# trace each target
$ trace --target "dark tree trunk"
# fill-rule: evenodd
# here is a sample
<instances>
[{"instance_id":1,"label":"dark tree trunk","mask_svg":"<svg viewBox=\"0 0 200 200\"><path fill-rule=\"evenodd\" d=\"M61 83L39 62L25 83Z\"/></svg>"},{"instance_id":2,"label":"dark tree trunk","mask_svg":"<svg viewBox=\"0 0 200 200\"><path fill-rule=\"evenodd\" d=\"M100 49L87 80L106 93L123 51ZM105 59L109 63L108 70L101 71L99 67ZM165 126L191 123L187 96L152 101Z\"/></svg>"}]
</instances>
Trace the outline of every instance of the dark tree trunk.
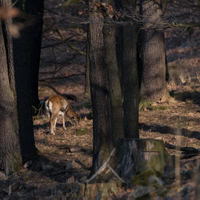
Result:
<instances>
[{"instance_id":1,"label":"dark tree trunk","mask_svg":"<svg viewBox=\"0 0 200 200\"><path fill-rule=\"evenodd\" d=\"M141 84L140 93L141 99L144 100L153 102L158 101L162 98L166 91L166 61L165 54L164 39L164 35L163 31L155 30L159 28L158 25L153 25L150 23L146 23L143 30L141 32L141 39L142 45L141 50L142 72ZM143 19L149 22L157 23L162 22L162 14L161 5L156 2L152 0L141 0L140 9L141 7L140 13L145 18Z\"/></svg>"},{"instance_id":2,"label":"dark tree trunk","mask_svg":"<svg viewBox=\"0 0 200 200\"><path fill-rule=\"evenodd\" d=\"M91 94L93 114L93 153L94 151L93 160L93 168L92 173L94 173L104 162L108 157L113 147L113 141L111 123L111 110L109 90L107 70L105 65L104 54L103 30L104 20L103 16L98 13L93 11L90 15L89 35L90 63L90 80Z\"/></svg>"},{"instance_id":3,"label":"dark tree trunk","mask_svg":"<svg viewBox=\"0 0 200 200\"><path fill-rule=\"evenodd\" d=\"M29 50L28 48L29 54L29 58L28 63L30 66L31 88L32 94L31 92L32 100L32 104L36 109L35 111L39 108L40 104L38 96L38 78L40 59L41 48L42 38L43 21L44 5L44 0L26 0L25 3L25 10L24 10L28 16L31 20L30 21L31 24L27 27L27 41L29 45ZM35 116L38 112L32 112Z\"/></svg>"},{"instance_id":4,"label":"dark tree trunk","mask_svg":"<svg viewBox=\"0 0 200 200\"><path fill-rule=\"evenodd\" d=\"M0 154L0 170L4 171L8 175L16 171L20 168L22 164L22 160L20 147L19 136L19 131L17 109L17 100L15 88L14 69L13 54L12 41L12 37L9 31L9 27L12 23L12 19L8 19L4 21L4 25L0 21L0 46L1 44L0 53L0 72L1 76L0 83L0 99L1 97L0 106ZM0 0L0 6L11 6L11 1Z\"/></svg>"},{"instance_id":5,"label":"dark tree trunk","mask_svg":"<svg viewBox=\"0 0 200 200\"><path fill-rule=\"evenodd\" d=\"M108 76L110 93L111 103L112 120L113 142L115 144L117 138L123 138L124 136L123 123L123 107L122 96L120 80L120 75L119 73L117 60L116 53L116 39L115 35L116 31L116 27L112 24L105 26L104 27L104 38L105 58L105 65L108 71ZM109 24L108 21L107 24Z\"/></svg>"},{"instance_id":6,"label":"dark tree trunk","mask_svg":"<svg viewBox=\"0 0 200 200\"><path fill-rule=\"evenodd\" d=\"M137 61L137 50L136 45L137 39L136 28L134 28L130 26L124 26L123 29L123 62L122 73L122 77L124 92L124 133L126 138L139 138L138 116L138 112L139 92L138 78ZM135 1L132 1L131 4L128 4L130 7L131 5L134 10L135 6Z\"/></svg>"},{"instance_id":7,"label":"dark tree trunk","mask_svg":"<svg viewBox=\"0 0 200 200\"><path fill-rule=\"evenodd\" d=\"M87 102L91 100L90 85L90 65L89 50L89 26L87 32L87 37L86 52L86 59L85 74L85 88L84 97L84 101Z\"/></svg>"},{"instance_id":8,"label":"dark tree trunk","mask_svg":"<svg viewBox=\"0 0 200 200\"><path fill-rule=\"evenodd\" d=\"M14 64L15 74L16 85L17 99L18 110L19 126L21 152L24 160L29 159L36 153L35 148L34 136L33 132L32 109L32 96L31 92L30 67L29 62L30 64L30 52L26 29L23 29L20 33L20 38L16 39L13 39L13 45L14 53L13 51L14 60L15 66ZM21 3L17 3L15 7L21 8ZM16 21L20 21L20 19L16 19Z\"/></svg>"}]
</instances>

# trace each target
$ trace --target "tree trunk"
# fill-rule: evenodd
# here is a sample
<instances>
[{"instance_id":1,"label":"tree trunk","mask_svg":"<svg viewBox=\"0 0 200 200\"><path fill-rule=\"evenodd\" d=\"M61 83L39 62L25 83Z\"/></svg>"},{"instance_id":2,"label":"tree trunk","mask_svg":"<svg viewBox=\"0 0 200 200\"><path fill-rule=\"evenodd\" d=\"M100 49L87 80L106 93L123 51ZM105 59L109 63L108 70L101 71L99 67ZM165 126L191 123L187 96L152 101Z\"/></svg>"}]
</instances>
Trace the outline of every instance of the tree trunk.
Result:
<instances>
[{"instance_id":1,"label":"tree trunk","mask_svg":"<svg viewBox=\"0 0 200 200\"><path fill-rule=\"evenodd\" d=\"M108 76L110 93L111 103L112 120L113 142L115 144L117 138L124 138L123 121L123 107L121 86L117 60L116 53L116 39L115 35L116 31L116 27L112 24L105 26L104 27L104 37L105 57L105 64L108 71ZM109 24L108 21L107 24Z\"/></svg>"},{"instance_id":2,"label":"tree trunk","mask_svg":"<svg viewBox=\"0 0 200 200\"><path fill-rule=\"evenodd\" d=\"M30 19L31 19L29 23L33 23L27 27L27 41L29 45L29 49L27 49L29 52L29 56L28 65L30 65L31 89L31 97L32 105L37 109L33 109L33 114L36 115L40 106L40 103L38 95L38 76L39 72L40 56L41 50L42 36L43 22L44 4L44 0L26 0L25 3L25 11Z\"/></svg>"},{"instance_id":3,"label":"tree trunk","mask_svg":"<svg viewBox=\"0 0 200 200\"><path fill-rule=\"evenodd\" d=\"M8 175L16 171L21 167L22 163L21 151L20 147L19 136L19 131L17 111L17 100L15 88L14 68L13 55L12 41L12 37L9 31L9 27L12 23L12 19L4 20L4 25L1 20L0 25L0 42L1 46L0 51L0 72L1 76L0 83L0 99L1 97L0 106L0 154L0 170L2 170ZM1 0L0 2L0 6L11 6L11 1L7 1Z\"/></svg>"},{"instance_id":4,"label":"tree trunk","mask_svg":"<svg viewBox=\"0 0 200 200\"><path fill-rule=\"evenodd\" d=\"M30 159L36 153L35 146L34 136L33 132L32 109L32 100L31 85L31 81L30 76L31 78L30 69L30 48L28 41L26 29L23 29L20 33L20 38L16 39L13 39L13 46L14 52L13 52L15 67L14 65L15 75L16 84L17 100L18 111L19 127L20 139L21 151L24 161L26 161L26 159ZM16 7L21 8L21 4L20 2L16 4ZM14 21L20 21L19 17L18 19L14 19Z\"/></svg>"},{"instance_id":5,"label":"tree trunk","mask_svg":"<svg viewBox=\"0 0 200 200\"><path fill-rule=\"evenodd\" d=\"M124 129L125 137L130 138L139 138L138 116L138 112L139 92L138 78L137 63L137 50L136 45L137 39L136 28L134 28L130 26L124 26L123 29L123 62L122 73L122 77L124 92ZM135 9L135 1L132 1L131 4L127 4L130 6L134 9Z\"/></svg>"},{"instance_id":6,"label":"tree trunk","mask_svg":"<svg viewBox=\"0 0 200 200\"><path fill-rule=\"evenodd\" d=\"M86 59L85 74L85 88L84 97L84 101L87 102L91 100L90 84L90 63L89 48L89 29L88 27L87 33L87 37L86 52Z\"/></svg>"},{"instance_id":7,"label":"tree trunk","mask_svg":"<svg viewBox=\"0 0 200 200\"><path fill-rule=\"evenodd\" d=\"M162 23L162 10L160 4L152 0L141 0L140 7L140 14L144 17L144 21L153 22L151 23L145 23L144 28L141 32L141 40L142 44L141 49L142 73L141 83L140 94L142 100L149 101L153 102L160 101L166 91L166 59L165 54L164 37L164 33L160 30L156 30L160 27L157 25L152 25L152 23Z\"/></svg>"},{"instance_id":8,"label":"tree trunk","mask_svg":"<svg viewBox=\"0 0 200 200\"><path fill-rule=\"evenodd\" d=\"M111 110L109 90L107 70L105 65L104 54L103 29L104 19L102 15L94 11L92 11L90 15L89 35L90 63L90 80L91 94L93 114L93 153L94 151L93 160L93 168L92 173L98 170L98 168L102 165L109 155L113 147L113 141L111 123Z\"/></svg>"}]
</instances>

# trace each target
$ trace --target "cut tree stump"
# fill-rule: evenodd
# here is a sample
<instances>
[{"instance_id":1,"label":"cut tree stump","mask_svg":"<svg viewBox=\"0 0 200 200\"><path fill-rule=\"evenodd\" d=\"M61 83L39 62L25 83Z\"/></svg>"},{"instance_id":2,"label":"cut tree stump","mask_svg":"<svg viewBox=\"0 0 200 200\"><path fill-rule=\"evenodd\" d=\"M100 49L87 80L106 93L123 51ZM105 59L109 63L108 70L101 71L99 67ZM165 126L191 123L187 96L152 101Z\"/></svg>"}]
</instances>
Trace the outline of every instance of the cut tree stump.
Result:
<instances>
[{"instance_id":1,"label":"cut tree stump","mask_svg":"<svg viewBox=\"0 0 200 200\"><path fill-rule=\"evenodd\" d=\"M117 139L116 145L109 157L106 161L99 169L99 170L88 179L89 183L105 183L114 177L125 183L130 183L130 181L134 176L143 173L141 172L154 171L162 174L166 171L174 169L175 163L175 157L169 155L165 149L164 143L162 140L150 139L121 138L123 139ZM85 168L87 168L79 161L75 161Z\"/></svg>"},{"instance_id":2,"label":"cut tree stump","mask_svg":"<svg viewBox=\"0 0 200 200\"><path fill-rule=\"evenodd\" d=\"M174 168L174 157L169 155L166 151L165 148L164 142L162 140L148 139L147 139L122 138L124 139L119 139L117 140L116 151L115 157L118 157L118 164L115 170L119 175L122 179L129 180L134 176L148 170L154 170L157 172L164 173L165 170L169 170Z\"/></svg>"}]
</instances>

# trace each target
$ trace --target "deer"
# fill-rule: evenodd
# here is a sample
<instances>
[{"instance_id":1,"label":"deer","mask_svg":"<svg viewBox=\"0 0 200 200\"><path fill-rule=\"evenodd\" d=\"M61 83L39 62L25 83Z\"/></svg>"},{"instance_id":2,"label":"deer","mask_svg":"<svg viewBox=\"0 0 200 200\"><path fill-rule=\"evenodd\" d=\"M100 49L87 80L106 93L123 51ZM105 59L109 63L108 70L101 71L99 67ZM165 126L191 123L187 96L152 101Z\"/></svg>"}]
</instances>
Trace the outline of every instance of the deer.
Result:
<instances>
[{"instance_id":1,"label":"deer","mask_svg":"<svg viewBox=\"0 0 200 200\"><path fill-rule=\"evenodd\" d=\"M46 114L49 120L49 133L53 135L55 135L54 129L55 131L56 127L56 124L58 116L61 115L63 119L63 129L66 130L65 122L65 118L66 116L73 126L74 125L78 126L80 120L80 116L75 112L67 99L59 95L52 95L54 96L50 96L45 103L45 106Z\"/></svg>"}]
</instances>

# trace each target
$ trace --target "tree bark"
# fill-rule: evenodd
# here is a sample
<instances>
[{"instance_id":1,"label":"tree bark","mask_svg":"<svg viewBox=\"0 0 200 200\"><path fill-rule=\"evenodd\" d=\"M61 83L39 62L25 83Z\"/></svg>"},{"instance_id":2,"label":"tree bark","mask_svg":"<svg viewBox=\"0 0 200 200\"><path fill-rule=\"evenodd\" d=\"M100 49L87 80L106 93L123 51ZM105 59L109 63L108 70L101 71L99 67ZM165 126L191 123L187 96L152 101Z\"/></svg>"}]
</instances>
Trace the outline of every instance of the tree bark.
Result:
<instances>
[{"instance_id":1,"label":"tree bark","mask_svg":"<svg viewBox=\"0 0 200 200\"><path fill-rule=\"evenodd\" d=\"M138 116L139 91L138 79L137 60L137 50L136 45L137 39L136 28L134 28L130 26L124 26L123 29L123 58L122 77L124 92L124 133L126 138L139 138ZM124 3L126 3L134 9L135 9L136 3L135 1L131 1L131 3L124 1Z\"/></svg>"},{"instance_id":2,"label":"tree bark","mask_svg":"<svg viewBox=\"0 0 200 200\"><path fill-rule=\"evenodd\" d=\"M102 15L97 12L92 11L90 15L89 35L89 39L90 65L90 80L91 94L93 114L93 153L94 151L93 160L93 168L92 173L98 170L98 168L102 165L109 155L113 147L113 142L111 122L111 110L109 90L107 70L105 65L104 54L103 29L104 19Z\"/></svg>"},{"instance_id":3,"label":"tree bark","mask_svg":"<svg viewBox=\"0 0 200 200\"><path fill-rule=\"evenodd\" d=\"M0 170L4 171L6 175L8 175L16 171L21 167L22 163L21 151L20 147L19 134L18 118L17 111L17 100L15 88L14 68L13 53L12 37L9 30L9 26L13 23L11 19L4 20L4 25L0 20L0 42L1 46L0 51L0 72L1 76L0 83L0 99L1 97L0 106L0 154ZM11 1L0 0L0 6L11 6Z\"/></svg>"},{"instance_id":4,"label":"tree bark","mask_svg":"<svg viewBox=\"0 0 200 200\"><path fill-rule=\"evenodd\" d=\"M33 111L36 111L32 113L36 116L38 110L40 106L40 103L38 95L38 78L39 70L40 58L42 39L43 20L44 6L44 0L26 0L25 3L25 11L27 15L30 20L29 23L31 23L27 28L27 40L29 48L27 49L29 53L29 56L28 65L30 65L31 91L31 97L32 105L37 109L33 109Z\"/></svg>"},{"instance_id":5,"label":"tree bark","mask_svg":"<svg viewBox=\"0 0 200 200\"><path fill-rule=\"evenodd\" d=\"M89 26L87 32L87 37L86 52L86 59L85 74L85 88L84 97L84 101L87 102L91 100L90 84L90 63L89 48Z\"/></svg>"},{"instance_id":6,"label":"tree bark","mask_svg":"<svg viewBox=\"0 0 200 200\"><path fill-rule=\"evenodd\" d=\"M18 112L19 126L20 139L21 151L23 158L24 163L27 159L33 158L31 157L36 154L34 136L33 132L32 109L32 100L31 85L31 81L30 76L31 78L30 65L30 49L29 42L26 40L28 39L26 29L23 29L20 33L20 38L16 39L13 39L13 46L14 52L13 50L14 61L15 65L14 65L16 85L17 99ZM20 9L22 5L20 4L23 2L17 2L16 7ZM22 19L16 18L18 19L14 19L14 21L19 21Z\"/></svg>"},{"instance_id":7,"label":"tree bark","mask_svg":"<svg viewBox=\"0 0 200 200\"><path fill-rule=\"evenodd\" d=\"M124 139L118 139L117 144L117 148L116 155L114 155L118 157L118 165L116 169L118 171L119 175L125 179L129 179L129 180L134 176L148 170L154 170L157 172L164 173L164 169L169 169L174 167L174 158L172 157L166 152L164 144L162 140L148 139L130 139L126 138Z\"/></svg>"},{"instance_id":8,"label":"tree bark","mask_svg":"<svg viewBox=\"0 0 200 200\"><path fill-rule=\"evenodd\" d=\"M116 39L115 35L116 31L116 27L112 24L106 23L110 25L104 26L104 38L105 58L105 63L108 73L109 86L111 102L112 127L113 141L114 145L115 143L117 138L124 138L123 121L123 110L122 93L121 89L120 78L116 54Z\"/></svg>"},{"instance_id":9,"label":"tree bark","mask_svg":"<svg viewBox=\"0 0 200 200\"><path fill-rule=\"evenodd\" d=\"M141 0L140 7L140 13L143 17L145 21L146 19L149 23L145 23L144 28L141 32L141 41L142 45L140 49L141 49L142 72L141 77L142 75L141 82L140 94L141 100L149 101L153 102L160 101L166 91L166 59L165 54L164 37L164 33L160 30L156 30L160 27L157 25L152 23L158 23L163 21L162 16L162 11L161 6L159 3L152 0Z\"/></svg>"}]
</instances>

